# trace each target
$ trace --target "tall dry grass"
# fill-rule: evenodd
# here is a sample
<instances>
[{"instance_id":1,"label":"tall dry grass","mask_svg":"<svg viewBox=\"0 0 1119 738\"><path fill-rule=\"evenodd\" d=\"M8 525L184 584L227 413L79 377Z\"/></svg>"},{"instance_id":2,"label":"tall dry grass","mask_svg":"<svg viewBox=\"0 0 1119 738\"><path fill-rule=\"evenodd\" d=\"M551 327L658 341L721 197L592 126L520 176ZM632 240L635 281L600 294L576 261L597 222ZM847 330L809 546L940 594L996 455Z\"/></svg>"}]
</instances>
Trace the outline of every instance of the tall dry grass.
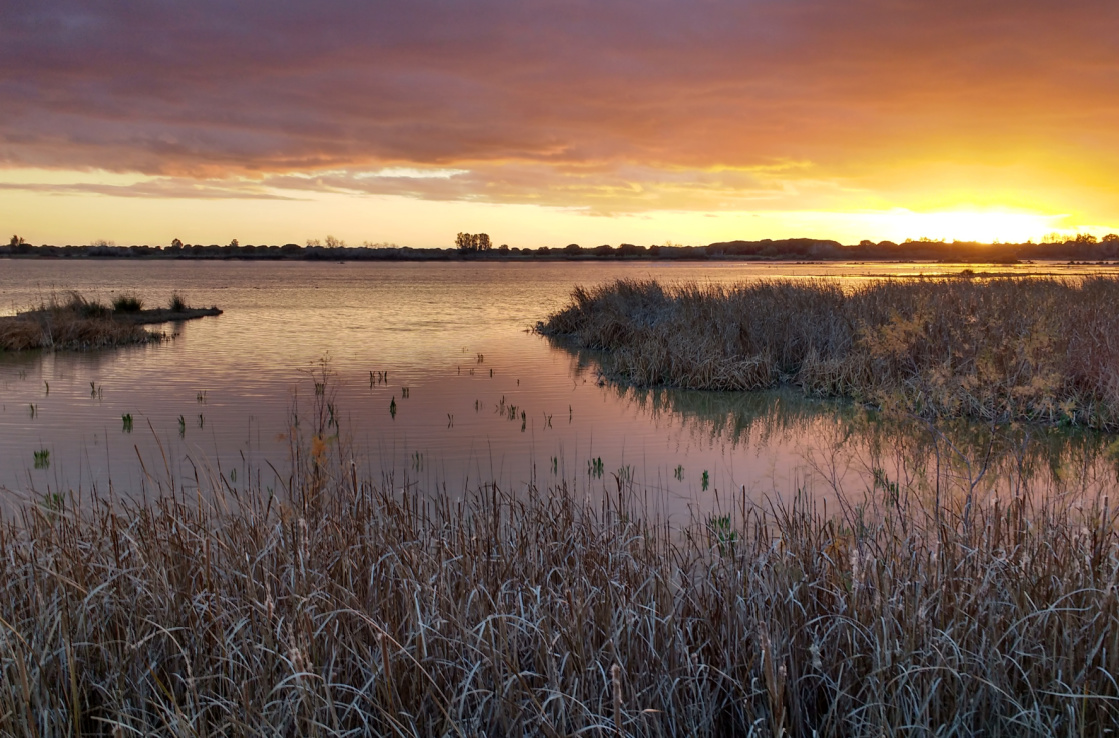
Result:
<instances>
[{"instance_id":1,"label":"tall dry grass","mask_svg":"<svg viewBox=\"0 0 1119 738\"><path fill-rule=\"evenodd\" d=\"M849 397L930 417L969 417L992 421L1026 420L1119 430L1119 310L1119 279L1091 276L1082 280L1013 279L874 282L845 292L836 282L756 282L730 288L689 284L667 286L651 281L619 281L592 289L576 287L569 305L538 326L540 333L572 339L576 346L611 351L611 370L616 376L640 386L664 385L698 389L747 390L790 383L813 395Z\"/></svg>"},{"instance_id":2,"label":"tall dry grass","mask_svg":"<svg viewBox=\"0 0 1119 738\"><path fill-rule=\"evenodd\" d=\"M618 489L594 501L567 488L511 493L487 485L461 499L359 478L355 466L310 446L315 462L275 495L257 480L247 486L215 472L197 495L172 486L151 503L53 496L0 526L0 728L6 735L658 735L1100 735L1119 726L1119 547L1113 510L1106 499L1079 510L1059 500L1033 500L1028 493L963 510L958 496L934 509L908 502L909 495L825 514L801 495L789 507L754 507L741 500L702 520L674 528L645 514L636 490Z\"/></svg>"}]
</instances>

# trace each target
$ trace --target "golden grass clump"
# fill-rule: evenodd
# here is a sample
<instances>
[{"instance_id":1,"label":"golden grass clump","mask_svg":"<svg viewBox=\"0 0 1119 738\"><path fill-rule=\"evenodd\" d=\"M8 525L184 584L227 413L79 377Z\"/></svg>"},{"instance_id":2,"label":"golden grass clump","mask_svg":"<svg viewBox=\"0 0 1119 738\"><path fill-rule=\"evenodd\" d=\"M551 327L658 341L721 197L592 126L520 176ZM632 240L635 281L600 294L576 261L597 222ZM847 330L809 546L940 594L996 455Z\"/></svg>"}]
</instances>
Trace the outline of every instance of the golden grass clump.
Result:
<instances>
[{"instance_id":1,"label":"golden grass clump","mask_svg":"<svg viewBox=\"0 0 1119 738\"><path fill-rule=\"evenodd\" d=\"M580 347L610 351L610 373L637 386L663 385L697 389L748 390L790 383L815 396L841 396L931 417L967 417L999 422L1022 420L1119 430L1119 339L1119 280L1103 276L1074 280L1000 278L987 280L878 281L845 292L836 282L765 281L728 288L687 284L667 287L653 281L622 280L592 289L576 287L570 304L537 327L545 335L568 338Z\"/></svg>"},{"instance_id":2,"label":"golden grass clump","mask_svg":"<svg viewBox=\"0 0 1119 738\"><path fill-rule=\"evenodd\" d=\"M148 331L134 323L118 321L103 317L84 317L76 313L62 311L0 318L0 351L18 351L36 349L91 349L142 343L158 340L159 336Z\"/></svg>"},{"instance_id":3,"label":"golden grass clump","mask_svg":"<svg viewBox=\"0 0 1119 738\"><path fill-rule=\"evenodd\" d=\"M509 494L489 484L458 501L444 494L429 497L360 479L351 465L339 464L337 474L317 475L314 497L283 505L265 490L238 488L223 476L200 495L173 491L150 504L55 496L0 525L0 731L7 735L550 735L759 735L878 736L896 729L964 735L1100 735L1119 722L1119 549L1113 511L1104 503L1079 511L1021 496L964 511L950 504L935 511L870 505L829 518L799 496L791 506L764 509L748 506L676 529L644 514L633 489L594 502L565 488Z\"/></svg>"},{"instance_id":4,"label":"golden grass clump","mask_svg":"<svg viewBox=\"0 0 1119 738\"><path fill-rule=\"evenodd\" d=\"M161 340L162 334L143 329L141 324L168 320L169 310L142 311L142 301L133 295L119 296L112 308L95 300L90 300L75 292L71 292L62 297L55 295L37 308L9 317L0 317L0 351L19 351L37 349L83 350L144 343ZM216 308L205 310L192 310L176 295L180 312L187 311L192 314L221 314Z\"/></svg>"}]
</instances>

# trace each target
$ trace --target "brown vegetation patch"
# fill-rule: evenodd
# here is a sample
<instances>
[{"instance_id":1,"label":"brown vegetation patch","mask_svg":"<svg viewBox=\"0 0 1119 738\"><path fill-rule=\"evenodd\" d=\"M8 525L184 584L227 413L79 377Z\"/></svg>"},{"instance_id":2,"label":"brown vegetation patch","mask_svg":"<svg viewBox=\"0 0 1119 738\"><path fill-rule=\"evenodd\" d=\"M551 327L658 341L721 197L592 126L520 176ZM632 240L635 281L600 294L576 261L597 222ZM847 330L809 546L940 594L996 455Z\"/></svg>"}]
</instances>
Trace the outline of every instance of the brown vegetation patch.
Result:
<instances>
[{"instance_id":1,"label":"brown vegetation patch","mask_svg":"<svg viewBox=\"0 0 1119 738\"><path fill-rule=\"evenodd\" d=\"M640 387L663 385L698 389L749 390L790 383L816 396L842 396L932 417L969 417L992 421L1024 420L1082 425L1109 430L1119 429L1119 295L1119 279L1090 277L1078 280L1028 279L881 281L845 291L835 282L754 282L731 288L687 284L668 287L652 281L618 281L595 289L575 288L570 304L537 327L545 335L568 338L580 347L611 351L610 373Z\"/></svg>"},{"instance_id":2,"label":"brown vegetation patch","mask_svg":"<svg viewBox=\"0 0 1119 738\"><path fill-rule=\"evenodd\" d=\"M18 351L34 349L50 349L81 350L144 343L160 339L159 335L145 330L135 323L116 320L110 317L82 317L72 312L51 312L0 318L0 351Z\"/></svg>"},{"instance_id":3,"label":"brown vegetation patch","mask_svg":"<svg viewBox=\"0 0 1119 738\"><path fill-rule=\"evenodd\" d=\"M129 297L126 309L113 309L101 303L89 300L76 293L70 293L64 301L54 299L38 308L9 317L0 318L0 351L19 351L35 349L79 350L138 344L161 340L164 335L142 329L142 325L184 320L223 314L218 308L189 308L178 298L171 308L141 309L139 298Z\"/></svg>"},{"instance_id":4,"label":"brown vegetation patch","mask_svg":"<svg viewBox=\"0 0 1119 738\"><path fill-rule=\"evenodd\" d=\"M165 497L152 506L50 498L0 529L0 607L6 647L0 652L0 727L6 734L66 735L120 726L122 734L321 735L639 735L877 736L894 728L965 735L1099 735L1119 720L1119 650L1113 646L1119 627L1119 544L1107 506L1073 513L1068 505L1017 498L1008 503L925 511L873 505L828 519L803 502L773 511L747 507L693 523L682 533L646 515L632 489L598 505L563 488L513 496L490 486L462 499L424 498L358 479L347 462L333 481L319 478L313 503L282 505L258 488L238 492L223 478L207 496Z\"/></svg>"}]
</instances>

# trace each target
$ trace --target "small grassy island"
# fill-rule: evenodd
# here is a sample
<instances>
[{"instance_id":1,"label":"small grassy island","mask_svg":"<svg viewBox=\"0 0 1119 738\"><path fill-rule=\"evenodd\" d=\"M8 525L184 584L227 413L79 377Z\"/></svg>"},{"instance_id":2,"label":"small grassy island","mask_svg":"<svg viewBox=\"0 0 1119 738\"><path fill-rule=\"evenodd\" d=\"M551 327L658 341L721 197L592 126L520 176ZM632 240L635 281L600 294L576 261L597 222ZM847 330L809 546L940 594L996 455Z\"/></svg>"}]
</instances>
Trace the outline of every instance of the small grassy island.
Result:
<instances>
[{"instance_id":1,"label":"small grassy island","mask_svg":"<svg viewBox=\"0 0 1119 738\"><path fill-rule=\"evenodd\" d=\"M884 280L846 288L833 281L760 281L729 288L691 284L666 286L653 281L620 281L590 289L576 287L569 305L536 326L539 333L565 339L577 347L606 351L604 369L611 377L639 386L666 386L710 390L752 390L790 384L813 396L845 397L926 417L960 417L992 422L1027 421L1119 431L1119 278L1094 276L1080 279L966 277L923 281Z\"/></svg>"},{"instance_id":2,"label":"small grassy island","mask_svg":"<svg viewBox=\"0 0 1119 738\"><path fill-rule=\"evenodd\" d=\"M174 293L166 307L145 309L142 300L131 294L118 295L110 306L95 300L89 300L76 292L69 294L65 300L54 298L36 308L8 317L0 317L0 352L40 349L80 350L138 344L161 340L164 334L146 330L144 325L187 320L223 314L217 307L195 308L188 306L182 296Z\"/></svg>"}]
</instances>

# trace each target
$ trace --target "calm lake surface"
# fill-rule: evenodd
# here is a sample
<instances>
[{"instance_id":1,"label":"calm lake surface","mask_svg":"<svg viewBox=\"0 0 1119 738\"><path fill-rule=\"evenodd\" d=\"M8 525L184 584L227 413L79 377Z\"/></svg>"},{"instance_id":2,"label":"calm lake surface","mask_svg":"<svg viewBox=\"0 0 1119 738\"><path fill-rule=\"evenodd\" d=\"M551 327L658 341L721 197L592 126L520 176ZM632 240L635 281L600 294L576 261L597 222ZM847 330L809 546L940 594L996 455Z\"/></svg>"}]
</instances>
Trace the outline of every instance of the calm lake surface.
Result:
<instances>
[{"instance_id":1,"label":"calm lake surface","mask_svg":"<svg viewBox=\"0 0 1119 738\"><path fill-rule=\"evenodd\" d=\"M158 327L175 338L151 346L80 353L39 353L0 356L0 490L13 500L73 489L150 496L172 479L185 488L206 487L220 474L228 485L276 485L289 471L292 412L309 422L322 369L342 440L331 442L368 473L404 484L461 491L489 481L512 486L533 482L545 488L564 479L580 490L614 490L621 479L650 492L670 513L716 504L715 493L759 499L807 488L864 492L910 473L898 459L931 458L927 443L936 433L918 424L884 424L859 407L804 400L792 392L754 394L636 391L601 381L594 355L579 356L531 332L530 328L566 302L573 287L626 277L718 283L777 278L858 280L960 271L964 265L913 264L573 263L390 263L83 261L0 261L0 314L10 314L71 290L108 302L118 292L136 292L149 306L164 305L175 290L196 306L218 305L225 315ZM1003 463L1044 470L1049 484L1072 485L1069 468L1080 469L1074 485L1113 486L1117 469L1106 437L1026 429L1003 443ZM957 446L983 447L982 432L963 427ZM1045 266L1046 273L1083 274L1082 268ZM1021 272L1031 267L972 267L975 271ZM133 417L131 433L121 423L125 414ZM49 465L34 462L49 450Z\"/></svg>"}]
</instances>

